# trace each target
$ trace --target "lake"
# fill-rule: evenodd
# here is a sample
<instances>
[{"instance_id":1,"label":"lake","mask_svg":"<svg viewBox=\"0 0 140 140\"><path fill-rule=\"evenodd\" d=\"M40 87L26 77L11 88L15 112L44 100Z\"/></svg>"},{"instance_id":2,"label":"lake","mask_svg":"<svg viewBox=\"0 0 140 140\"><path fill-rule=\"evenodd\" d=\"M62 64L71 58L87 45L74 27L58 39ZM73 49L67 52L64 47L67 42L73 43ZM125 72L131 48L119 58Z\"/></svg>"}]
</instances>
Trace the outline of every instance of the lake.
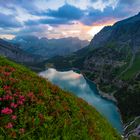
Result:
<instances>
[{"instance_id":1,"label":"lake","mask_svg":"<svg viewBox=\"0 0 140 140\"><path fill-rule=\"evenodd\" d=\"M87 81L83 75L75 72L73 70L61 72L51 68L47 70L40 73L38 74L41 76L48 79L50 81L54 84L57 85L63 89L71 92L81 98L82 98L90 104L94 106L102 115L108 119L108 120L112 125L115 128L122 134L123 130L123 126L122 126L120 114L118 111L118 109L115 103L100 96L95 84L89 81Z\"/></svg>"}]
</instances>

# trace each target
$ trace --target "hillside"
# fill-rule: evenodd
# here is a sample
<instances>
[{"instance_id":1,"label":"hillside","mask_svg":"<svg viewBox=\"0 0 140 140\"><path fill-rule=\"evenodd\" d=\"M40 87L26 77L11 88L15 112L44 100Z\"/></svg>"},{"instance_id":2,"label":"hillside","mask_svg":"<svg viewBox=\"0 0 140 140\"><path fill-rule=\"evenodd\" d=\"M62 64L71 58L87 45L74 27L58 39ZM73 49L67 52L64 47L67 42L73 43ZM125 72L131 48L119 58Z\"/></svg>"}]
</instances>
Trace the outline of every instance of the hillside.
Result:
<instances>
[{"instance_id":1,"label":"hillside","mask_svg":"<svg viewBox=\"0 0 140 140\"><path fill-rule=\"evenodd\" d=\"M0 55L6 56L7 57L13 60L18 62L22 62L24 63L37 61L37 58L34 56L30 54L23 51L24 50L19 49L19 47L2 39L0 39ZM39 56L38 59L40 59Z\"/></svg>"},{"instance_id":2,"label":"hillside","mask_svg":"<svg viewBox=\"0 0 140 140\"><path fill-rule=\"evenodd\" d=\"M4 58L0 57L0 123L0 140L15 139L20 140L29 139L35 140L37 139L42 140L51 139L58 139L75 140L79 139L88 140L94 139L97 140L118 140L122 138L118 135L115 131L103 117L92 107L84 101L67 92L62 90L44 79L38 76L34 73L22 66L12 62Z\"/></svg>"},{"instance_id":3,"label":"hillside","mask_svg":"<svg viewBox=\"0 0 140 140\"><path fill-rule=\"evenodd\" d=\"M35 55L39 55L43 57L48 58L58 55L63 56L63 55L67 55L76 51L88 45L90 43L86 40L80 40L79 38L73 37L64 38L56 39L48 39L44 37L45 38L39 38L35 36L18 36L11 40L12 44L13 43L19 44L19 47L23 50L27 52Z\"/></svg>"},{"instance_id":4,"label":"hillside","mask_svg":"<svg viewBox=\"0 0 140 140\"><path fill-rule=\"evenodd\" d=\"M19 48L19 46L12 43L9 43L9 42L2 39L0 39L0 55L4 56L5 57L6 57L11 60L25 65L29 67L35 71L40 71L41 69L39 67L33 66L37 63L39 63L43 61L43 60L40 56L31 54L32 53L28 53L23 50Z\"/></svg>"},{"instance_id":5,"label":"hillside","mask_svg":"<svg viewBox=\"0 0 140 140\"><path fill-rule=\"evenodd\" d=\"M117 100L118 106L121 112L123 121L125 126L131 124L136 118L140 116L140 96L139 92L140 82L139 76L140 70L140 44L140 12L139 14L124 20L116 23L112 26L105 27L93 38L89 46L85 48L80 50L73 54L66 57L55 57L41 64L44 65L54 67L57 69L72 68L77 68L81 70L84 75L97 84L100 90L103 95L111 98L115 96ZM139 137L140 133L139 127L140 123L139 124L139 120L134 126L129 129L129 132L125 131L126 136L129 137L132 135Z\"/></svg>"}]
</instances>

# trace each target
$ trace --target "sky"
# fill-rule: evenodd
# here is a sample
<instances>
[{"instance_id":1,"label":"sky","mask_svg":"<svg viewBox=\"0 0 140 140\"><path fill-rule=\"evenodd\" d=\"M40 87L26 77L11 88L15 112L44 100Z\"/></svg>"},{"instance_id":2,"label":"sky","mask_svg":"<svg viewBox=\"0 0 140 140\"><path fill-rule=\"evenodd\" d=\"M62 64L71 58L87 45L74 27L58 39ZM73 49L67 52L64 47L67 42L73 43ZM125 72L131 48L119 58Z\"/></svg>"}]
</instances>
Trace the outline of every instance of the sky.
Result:
<instances>
[{"instance_id":1,"label":"sky","mask_svg":"<svg viewBox=\"0 0 140 140\"><path fill-rule=\"evenodd\" d=\"M140 0L0 0L0 38L4 38L11 39L17 36L32 35L38 36L39 38L43 37L50 38L76 37L77 37L83 40L91 40L95 34L101 30L105 26L112 25L116 22L131 16L135 15L140 12Z\"/></svg>"}]
</instances>

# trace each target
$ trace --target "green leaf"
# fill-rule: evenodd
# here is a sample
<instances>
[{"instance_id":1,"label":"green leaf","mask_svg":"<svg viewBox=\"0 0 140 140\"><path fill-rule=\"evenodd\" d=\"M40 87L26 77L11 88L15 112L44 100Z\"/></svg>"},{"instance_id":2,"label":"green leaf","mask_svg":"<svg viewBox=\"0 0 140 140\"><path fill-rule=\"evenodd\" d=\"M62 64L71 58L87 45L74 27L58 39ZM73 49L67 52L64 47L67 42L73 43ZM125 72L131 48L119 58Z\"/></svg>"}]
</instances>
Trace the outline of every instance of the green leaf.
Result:
<instances>
[{"instance_id":1,"label":"green leaf","mask_svg":"<svg viewBox=\"0 0 140 140\"><path fill-rule=\"evenodd\" d=\"M35 118L34 124L37 125L40 123L40 119L38 118L39 117Z\"/></svg>"}]
</instances>

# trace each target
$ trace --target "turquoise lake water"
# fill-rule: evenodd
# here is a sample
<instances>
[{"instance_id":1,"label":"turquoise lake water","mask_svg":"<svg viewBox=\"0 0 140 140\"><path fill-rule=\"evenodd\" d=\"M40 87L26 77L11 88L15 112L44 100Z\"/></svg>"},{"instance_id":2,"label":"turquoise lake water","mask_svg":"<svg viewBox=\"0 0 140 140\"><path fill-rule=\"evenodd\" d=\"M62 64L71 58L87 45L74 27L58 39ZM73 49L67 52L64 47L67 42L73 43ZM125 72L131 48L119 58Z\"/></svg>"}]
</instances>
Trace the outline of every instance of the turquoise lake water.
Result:
<instances>
[{"instance_id":1,"label":"turquoise lake water","mask_svg":"<svg viewBox=\"0 0 140 140\"><path fill-rule=\"evenodd\" d=\"M75 72L72 70L68 71L60 72L52 68L40 73L39 75L45 78L46 78L54 84L57 85L63 89L71 92L81 98L82 98L90 104L94 106L102 115L108 119L108 120L112 125L115 128L121 133L123 132L123 127L121 121L120 114L118 111L116 104L111 101L101 97L97 89L95 84L91 82L86 80L82 74L79 74Z\"/></svg>"}]
</instances>

